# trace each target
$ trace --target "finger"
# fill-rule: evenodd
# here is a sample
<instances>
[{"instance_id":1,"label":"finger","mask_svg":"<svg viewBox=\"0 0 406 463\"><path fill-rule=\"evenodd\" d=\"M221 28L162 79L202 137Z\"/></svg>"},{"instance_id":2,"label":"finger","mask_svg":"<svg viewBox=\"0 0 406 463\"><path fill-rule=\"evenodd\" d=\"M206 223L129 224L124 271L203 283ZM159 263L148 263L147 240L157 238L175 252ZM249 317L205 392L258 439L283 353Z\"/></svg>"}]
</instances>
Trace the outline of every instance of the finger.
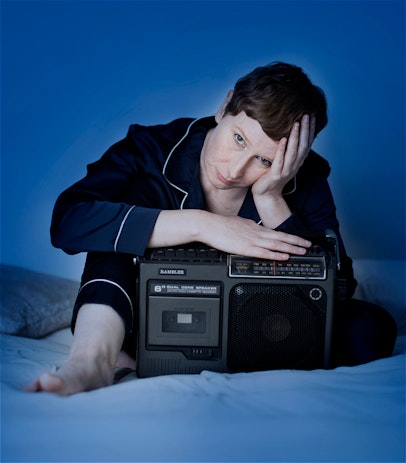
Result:
<instances>
[{"instance_id":1,"label":"finger","mask_svg":"<svg viewBox=\"0 0 406 463\"><path fill-rule=\"evenodd\" d=\"M293 254L298 254L302 255L306 253L307 249L311 246L311 242L305 239L295 235L292 235L281 232L269 231L271 232L264 236L259 240L257 240L256 245L270 250L284 253Z\"/></svg>"},{"instance_id":2,"label":"finger","mask_svg":"<svg viewBox=\"0 0 406 463\"><path fill-rule=\"evenodd\" d=\"M263 248L255 248L252 252L248 253L247 256L252 257L270 260L285 261L289 259L290 257L291 256L287 253L282 253Z\"/></svg>"},{"instance_id":3,"label":"finger","mask_svg":"<svg viewBox=\"0 0 406 463\"><path fill-rule=\"evenodd\" d=\"M300 135L299 147L298 148L299 153L299 157L303 159L307 156L308 152L313 140L313 136L311 132L311 124L309 115L304 115L301 120Z\"/></svg>"},{"instance_id":4,"label":"finger","mask_svg":"<svg viewBox=\"0 0 406 463\"><path fill-rule=\"evenodd\" d=\"M300 124L299 122L295 122L292 127L291 130L288 141L287 150L288 151L293 154L296 154L299 143L301 129Z\"/></svg>"},{"instance_id":5,"label":"finger","mask_svg":"<svg viewBox=\"0 0 406 463\"><path fill-rule=\"evenodd\" d=\"M312 245L311 241L308 240L299 236L286 233L282 232L277 232L281 240L290 244L306 248L308 248Z\"/></svg>"},{"instance_id":6,"label":"finger","mask_svg":"<svg viewBox=\"0 0 406 463\"><path fill-rule=\"evenodd\" d=\"M312 145L315 137L316 123L316 117L313 115L312 114L310 121L310 146Z\"/></svg>"},{"instance_id":7,"label":"finger","mask_svg":"<svg viewBox=\"0 0 406 463\"><path fill-rule=\"evenodd\" d=\"M299 122L295 122L292 127L288 140L287 145L286 152L284 157L283 172L287 175L291 173L295 166L298 153L299 142L300 134L300 126Z\"/></svg>"},{"instance_id":8,"label":"finger","mask_svg":"<svg viewBox=\"0 0 406 463\"><path fill-rule=\"evenodd\" d=\"M286 137L283 137L279 142L277 150L274 158L272 162L272 172L276 172L280 173L281 172L283 168L286 149L288 141Z\"/></svg>"},{"instance_id":9,"label":"finger","mask_svg":"<svg viewBox=\"0 0 406 463\"><path fill-rule=\"evenodd\" d=\"M257 246L247 250L247 255L251 257L256 257L273 260L285 260L289 259L291 255L303 255L306 253L306 249L295 246L285 245L286 250L270 248L266 247L259 247Z\"/></svg>"},{"instance_id":10,"label":"finger","mask_svg":"<svg viewBox=\"0 0 406 463\"><path fill-rule=\"evenodd\" d=\"M304 255L307 251L307 246L299 246L301 245L292 244L284 242L279 242L277 243L272 243L270 244L268 249L279 252L290 254Z\"/></svg>"}]
</instances>

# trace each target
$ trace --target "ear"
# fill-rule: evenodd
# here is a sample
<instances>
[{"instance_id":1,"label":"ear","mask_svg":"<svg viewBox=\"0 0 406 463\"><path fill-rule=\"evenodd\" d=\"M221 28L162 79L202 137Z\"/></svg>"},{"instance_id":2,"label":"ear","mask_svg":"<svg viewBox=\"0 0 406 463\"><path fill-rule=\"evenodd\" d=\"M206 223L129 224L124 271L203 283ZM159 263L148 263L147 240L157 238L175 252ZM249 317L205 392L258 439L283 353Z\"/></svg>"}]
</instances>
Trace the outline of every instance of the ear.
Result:
<instances>
[{"instance_id":1,"label":"ear","mask_svg":"<svg viewBox=\"0 0 406 463\"><path fill-rule=\"evenodd\" d=\"M219 108L215 116L215 119L217 123L221 120L224 115L225 110L233 95L233 90L230 90L227 94L227 95L222 104Z\"/></svg>"}]
</instances>

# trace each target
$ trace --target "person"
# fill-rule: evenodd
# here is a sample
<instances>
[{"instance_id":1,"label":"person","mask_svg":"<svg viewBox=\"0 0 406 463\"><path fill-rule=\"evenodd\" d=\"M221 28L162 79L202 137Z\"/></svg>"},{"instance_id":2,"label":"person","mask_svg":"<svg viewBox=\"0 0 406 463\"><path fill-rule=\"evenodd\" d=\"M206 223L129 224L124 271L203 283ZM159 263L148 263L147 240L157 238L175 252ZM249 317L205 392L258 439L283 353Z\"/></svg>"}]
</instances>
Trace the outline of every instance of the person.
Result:
<instances>
[{"instance_id":1,"label":"person","mask_svg":"<svg viewBox=\"0 0 406 463\"><path fill-rule=\"evenodd\" d=\"M327 103L323 91L313 84L300 67L281 61L257 68L237 81L214 116L195 119L183 118L156 126L131 125L125 138L115 144L97 161L89 165L86 176L62 193L56 201L51 224L52 244L70 254L86 252L87 258L72 318L73 341L67 361L56 373L43 373L27 389L31 391L45 391L66 395L111 385L116 367L134 368L137 325L135 283L137 274L132 257L142 255L150 248L200 242L225 252L276 260L287 260L290 255L304 255L311 244L301 232L323 233L332 228L338 238L341 261L340 278L346 281L346 300L338 310L334 351L335 365L354 365L391 355L396 336L396 326L390 315L382 308L351 299L356 286L351 259L347 255L340 232L333 197L328 183L329 163L311 149L314 139L327 123Z\"/></svg>"}]
</instances>

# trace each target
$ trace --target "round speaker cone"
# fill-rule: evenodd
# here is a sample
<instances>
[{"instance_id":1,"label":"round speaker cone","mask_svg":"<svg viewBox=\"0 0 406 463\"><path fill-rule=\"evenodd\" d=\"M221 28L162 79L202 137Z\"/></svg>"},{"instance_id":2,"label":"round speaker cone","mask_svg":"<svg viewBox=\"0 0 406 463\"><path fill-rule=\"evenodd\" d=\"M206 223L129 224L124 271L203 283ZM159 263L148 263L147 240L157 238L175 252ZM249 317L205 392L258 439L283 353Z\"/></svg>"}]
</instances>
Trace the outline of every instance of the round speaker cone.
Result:
<instances>
[{"instance_id":1,"label":"round speaker cone","mask_svg":"<svg viewBox=\"0 0 406 463\"><path fill-rule=\"evenodd\" d=\"M269 314L263 319L262 324L262 333L264 337L268 340L272 342L279 342L284 340L290 335L291 331L291 324L288 318L280 314Z\"/></svg>"}]
</instances>

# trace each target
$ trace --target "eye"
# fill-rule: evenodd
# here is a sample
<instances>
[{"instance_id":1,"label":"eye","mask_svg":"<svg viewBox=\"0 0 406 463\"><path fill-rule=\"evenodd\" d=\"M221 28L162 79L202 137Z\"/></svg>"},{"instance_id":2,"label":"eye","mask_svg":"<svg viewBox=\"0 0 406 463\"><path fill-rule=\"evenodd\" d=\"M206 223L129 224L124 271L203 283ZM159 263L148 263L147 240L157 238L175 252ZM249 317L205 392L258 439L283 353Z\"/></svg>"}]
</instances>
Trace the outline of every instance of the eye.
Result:
<instances>
[{"instance_id":1,"label":"eye","mask_svg":"<svg viewBox=\"0 0 406 463\"><path fill-rule=\"evenodd\" d=\"M239 134L237 133L234 134L234 139L235 141L239 146L244 147L246 146L244 138Z\"/></svg>"},{"instance_id":2,"label":"eye","mask_svg":"<svg viewBox=\"0 0 406 463\"><path fill-rule=\"evenodd\" d=\"M269 160L265 158L260 156L256 156L257 160L265 167L270 167L272 164L273 163Z\"/></svg>"}]
</instances>

